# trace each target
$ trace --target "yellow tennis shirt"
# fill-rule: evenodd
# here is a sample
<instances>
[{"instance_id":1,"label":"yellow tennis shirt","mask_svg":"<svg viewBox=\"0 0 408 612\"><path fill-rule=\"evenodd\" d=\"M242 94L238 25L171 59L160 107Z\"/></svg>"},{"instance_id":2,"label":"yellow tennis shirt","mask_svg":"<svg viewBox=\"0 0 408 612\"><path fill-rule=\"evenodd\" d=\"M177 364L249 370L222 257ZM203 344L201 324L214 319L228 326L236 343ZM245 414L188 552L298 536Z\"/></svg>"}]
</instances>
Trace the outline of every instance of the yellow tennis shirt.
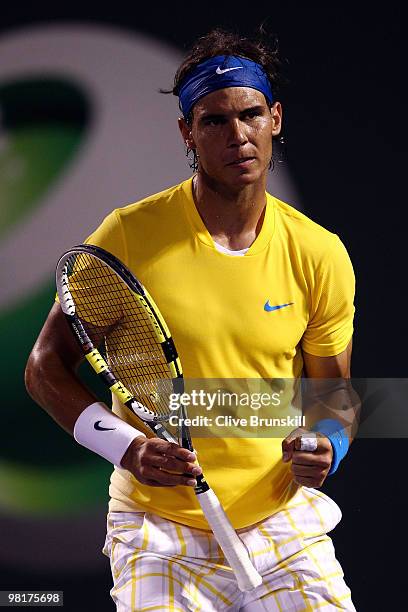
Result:
<instances>
[{"instance_id":1,"label":"yellow tennis shirt","mask_svg":"<svg viewBox=\"0 0 408 612\"><path fill-rule=\"evenodd\" d=\"M268 194L264 221L259 235L244 256L234 257L218 251L195 206L192 193L192 179L131 205L113 211L86 241L111 252L126 264L146 287L156 302L170 329L180 357L185 377L195 379L293 379L302 376L302 350L317 356L332 356L340 353L348 346L353 330L354 275L348 255L339 238L287 204ZM224 437L195 438L194 445L207 480L218 496L235 528L242 528L262 520L283 506L296 490L288 464L282 462L281 437ZM110 509L115 511L146 510L171 520L202 529L208 527L192 489L188 487L157 488L142 485L126 470L115 468L110 485ZM132 422L131 416L115 399L113 409L123 419Z\"/></svg>"}]
</instances>

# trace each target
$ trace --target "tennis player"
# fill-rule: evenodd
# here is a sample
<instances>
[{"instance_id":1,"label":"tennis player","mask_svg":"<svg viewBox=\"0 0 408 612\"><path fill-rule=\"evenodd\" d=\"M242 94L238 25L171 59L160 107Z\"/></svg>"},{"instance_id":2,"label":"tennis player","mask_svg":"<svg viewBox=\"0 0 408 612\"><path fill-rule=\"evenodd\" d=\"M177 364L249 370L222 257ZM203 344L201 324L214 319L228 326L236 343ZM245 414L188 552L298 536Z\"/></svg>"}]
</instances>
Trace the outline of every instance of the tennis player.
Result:
<instances>
[{"instance_id":1,"label":"tennis player","mask_svg":"<svg viewBox=\"0 0 408 612\"><path fill-rule=\"evenodd\" d=\"M264 580L254 591L242 594L201 512L192 488L200 471L194 454L166 441L145 438L122 407L115 403L113 415L79 380L75 371L82 357L57 303L52 309L30 357L26 372L27 388L34 399L80 443L108 459L115 466L111 480L107 536L104 551L110 558L114 585L111 594L119 612L151 610L253 611L355 610L328 532L338 524L342 515L336 503L317 489L340 466L355 432L354 408L345 400L349 378L353 324L354 273L346 250L339 238L265 190L273 153L273 140L281 133L282 107L277 97L281 66L277 54L262 38L250 39L217 29L198 40L176 73L173 92L180 100L179 129L195 169L192 178L138 202L113 211L86 241L110 251L132 269L153 296L170 327L187 379L300 379L317 381L304 425L281 438L225 437L195 439L195 447L204 471Z\"/></svg>"}]
</instances>

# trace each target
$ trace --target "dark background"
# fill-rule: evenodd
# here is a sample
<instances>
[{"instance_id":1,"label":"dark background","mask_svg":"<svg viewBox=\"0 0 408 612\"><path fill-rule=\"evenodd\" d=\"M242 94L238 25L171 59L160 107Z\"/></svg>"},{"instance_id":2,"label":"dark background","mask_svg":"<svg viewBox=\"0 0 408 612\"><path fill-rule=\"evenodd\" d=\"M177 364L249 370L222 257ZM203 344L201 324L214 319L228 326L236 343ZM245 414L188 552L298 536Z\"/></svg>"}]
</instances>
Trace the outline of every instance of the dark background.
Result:
<instances>
[{"instance_id":1,"label":"dark background","mask_svg":"<svg viewBox=\"0 0 408 612\"><path fill-rule=\"evenodd\" d=\"M46 3L31 8L8 5L8 16L2 16L2 31L29 24L62 21L80 21L111 24L152 34L181 49L186 48L197 37L217 25L237 28L247 35L265 18L268 29L278 35L282 55L287 59L286 72L290 82L281 95L284 106L284 133L287 144L287 160L304 205L304 212L319 223L340 235L348 250L354 265L357 281L353 374L358 377L406 377L405 255L406 237L405 211L406 145L406 107L403 103L404 81L406 77L406 22L402 5L385 4L375 10L369 5L335 3L290 3L203 4L190 3L129 9L116 5L90 13L84 8L62 8ZM379 611L405 608L404 551L407 545L404 526L407 504L405 490L405 460L408 447L405 438L391 440L377 439L357 440L338 473L323 487L343 509L343 520L332 535L357 610ZM91 575L29 575L6 567L0 568L2 588L65 590L65 610L104 612L113 608L109 598L110 574L106 563L106 573Z\"/></svg>"}]
</instances>

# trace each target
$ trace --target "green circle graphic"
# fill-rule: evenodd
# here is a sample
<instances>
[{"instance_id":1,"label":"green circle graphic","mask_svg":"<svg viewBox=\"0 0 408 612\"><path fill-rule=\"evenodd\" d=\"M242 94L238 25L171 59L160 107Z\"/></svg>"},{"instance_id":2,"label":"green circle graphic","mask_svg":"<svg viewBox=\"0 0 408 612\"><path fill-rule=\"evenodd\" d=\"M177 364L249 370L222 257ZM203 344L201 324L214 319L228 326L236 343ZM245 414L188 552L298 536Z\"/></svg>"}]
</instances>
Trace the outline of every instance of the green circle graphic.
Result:
<instances>
[{"instance_id":1,"label":"green circle graphic","mask_svg":"<svg viewBox=\"0 0 408 612\"><path fill-rule=\"evenodd\" d=\"M107 499L107 480L112 467L101 459L79 446L40 408L29 398L24 385L24 369L28 356L54 298L54 282L50 279L46 286L42 286L13 306L0 311L0 334L3 350L1 354L2 371L6 373L6 384L3 389L2 442L0 449L0 509L17 513L41 515L81 512L85 507L96 505ZM2 204L0 210L0 238L9 234L30 215L34 215L55 183L63 180L85 139L91 115L91 107L84 93L78 85L65 79L45 78L10 82L0 85L0 196Z\"/></svg>"}]
</instances>

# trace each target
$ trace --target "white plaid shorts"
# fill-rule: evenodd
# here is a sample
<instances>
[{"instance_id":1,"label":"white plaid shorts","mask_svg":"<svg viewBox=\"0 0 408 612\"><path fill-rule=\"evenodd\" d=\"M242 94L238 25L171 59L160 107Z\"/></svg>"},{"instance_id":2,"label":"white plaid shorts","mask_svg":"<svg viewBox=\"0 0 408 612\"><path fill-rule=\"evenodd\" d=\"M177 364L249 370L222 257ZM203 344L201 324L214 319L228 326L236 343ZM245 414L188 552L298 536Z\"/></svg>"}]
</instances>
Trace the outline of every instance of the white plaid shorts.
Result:
<instances>
[{"instance_id":1,"label":"white plaid shorts","mask_svg":"<svg viewBox=\"0 0 408 612\"><path fill-rule=\"evenodd\" d=\"M176 523L146 512L110 512L108 516L108 530L103 552L110 558L114 586L110 592L119 612L135 612L160 611L245 612L266 611L271 612L355 610L341 567L336 559L333 544L328 534L342 518L338 505L322 492L301 486L296 494L284 509L258 524L238 531L256 568L263 578L263 583L250 593L239 592L233 573L212 533Z\"/></svg>"}]
</instances>

